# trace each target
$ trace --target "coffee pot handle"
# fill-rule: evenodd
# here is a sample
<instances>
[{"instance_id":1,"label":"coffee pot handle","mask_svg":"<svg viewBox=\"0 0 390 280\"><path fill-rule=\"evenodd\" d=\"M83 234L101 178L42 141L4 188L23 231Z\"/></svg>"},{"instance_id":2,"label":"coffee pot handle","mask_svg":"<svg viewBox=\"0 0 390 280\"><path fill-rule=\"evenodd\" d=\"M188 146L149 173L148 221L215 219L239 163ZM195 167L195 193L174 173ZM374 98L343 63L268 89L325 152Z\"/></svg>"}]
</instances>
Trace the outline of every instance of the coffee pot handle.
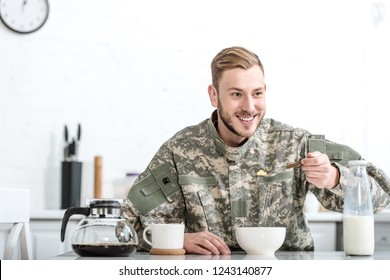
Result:
<instances>
[{"instance_id":1,"label":"coffee pot handle","mask_svg":"<svg viewBox=\"0 0 390 280\"><path fill-rule=\"evenodd\" d=\"M65 236L66 227L70 217L75 214L78 214L88 216L90 215L90 208L86 207L70 207L72 208L68 208L65 213L62 221L61 230L61 242L64 242Z\"/></svg>"},{"instance_id":2,"label":"coffee pot handle","mask_svg":"<svg viewBox=\"0 0 390 280\"><path fill-rule=\"evenodd\" d=\"M144 241L150 245L151 246L152 246L152 242L148 239L146 234L147 234L148 231L151 231L151 227L149 226L148 226L144 229L143 233L143 237Z\"/></svg>"}]
</instances>

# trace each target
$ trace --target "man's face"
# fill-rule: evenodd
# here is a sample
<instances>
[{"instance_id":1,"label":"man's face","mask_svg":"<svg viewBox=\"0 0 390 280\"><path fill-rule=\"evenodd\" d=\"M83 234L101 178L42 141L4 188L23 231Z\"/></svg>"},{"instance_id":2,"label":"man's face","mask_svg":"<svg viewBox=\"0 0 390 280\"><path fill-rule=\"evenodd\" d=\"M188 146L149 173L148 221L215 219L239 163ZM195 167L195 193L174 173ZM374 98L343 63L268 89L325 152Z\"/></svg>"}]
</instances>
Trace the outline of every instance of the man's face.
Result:
<instances>
[{"instance_id":1,"label":"man's face","mask_svg":"<svg viewBox=\"0 0 390 280\"><path fill-rule=\"evenodd\" d=\"M209 85L209 94L212 105L218 109L218 132L222 140L229 146L239 146L248 138L253 135L259 125L265 114L266 108L265 98L266 86L264 82L264 76L259 66L255 66L246 70L239 68L224 71L219 84L219 88L218 93L213 86Z\"/></svg>"}]
</instances>

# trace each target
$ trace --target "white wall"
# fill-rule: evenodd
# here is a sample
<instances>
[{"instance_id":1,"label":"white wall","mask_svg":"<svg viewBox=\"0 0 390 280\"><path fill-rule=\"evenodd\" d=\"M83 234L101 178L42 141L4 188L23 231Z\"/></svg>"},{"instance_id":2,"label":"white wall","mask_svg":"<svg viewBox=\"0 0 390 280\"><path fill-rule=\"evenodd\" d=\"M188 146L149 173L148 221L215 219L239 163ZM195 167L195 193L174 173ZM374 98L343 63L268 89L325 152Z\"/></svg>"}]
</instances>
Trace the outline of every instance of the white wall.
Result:
<instances>
[{"instance_id":1,"label":"white wall","mask_svg":"<svg viewBox=\"0 0 390 280\"><path fill-rule=\"evenodd\" d=\"M211 1L149 0L136 1L122 0L50 0L50 14L47 24L36 33L25 35L16 34L0 24L0 170L1 185L15 187L28 187L32 193L32 209L55 209L60 207L60 167L64 144L63 129L65 124L69 125L71 136L75 136L77 123L82 123L80 159L84 162L83 185L83 197L91 197L93 184L93 157L100 154L103 158L104 194L111 197L114 182L130 171L142 171L160 145L177 131L187 125L195 124L208 117L212 110L207 94L207 87L210 82L209 62L220 49L234 45L242 45L258 53L265 65L268 94L268 116L326 135L330 139L348 144L357 149L368 159L390 173L389 150L390 136L387 123L389 112L385 97L389 92L389 44L385 34L390 34L389 1L340 1L336 0L310 1L242 1L218 0Z\"/></svg>"}]
</instances>

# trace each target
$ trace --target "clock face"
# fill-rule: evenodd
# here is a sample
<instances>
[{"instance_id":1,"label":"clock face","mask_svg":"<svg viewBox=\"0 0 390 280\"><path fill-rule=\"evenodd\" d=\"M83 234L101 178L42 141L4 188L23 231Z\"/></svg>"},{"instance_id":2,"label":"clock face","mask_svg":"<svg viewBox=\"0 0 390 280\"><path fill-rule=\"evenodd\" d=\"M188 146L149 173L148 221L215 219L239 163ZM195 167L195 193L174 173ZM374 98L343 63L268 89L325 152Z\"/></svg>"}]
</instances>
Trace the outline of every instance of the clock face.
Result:
<instances>
[{"instance_id":1,"label":"clock face","mask_svg":"<svg viewBox=\"0 0 390 280\"><path fill-rule=\"evenodd\" d=\"M0 0L0 17L4 24L12 30L21 33L30 33L35 31L42 27L46 21L48 17L49 11L49 7L48 0Z\"/></svg>"}]
</instances>

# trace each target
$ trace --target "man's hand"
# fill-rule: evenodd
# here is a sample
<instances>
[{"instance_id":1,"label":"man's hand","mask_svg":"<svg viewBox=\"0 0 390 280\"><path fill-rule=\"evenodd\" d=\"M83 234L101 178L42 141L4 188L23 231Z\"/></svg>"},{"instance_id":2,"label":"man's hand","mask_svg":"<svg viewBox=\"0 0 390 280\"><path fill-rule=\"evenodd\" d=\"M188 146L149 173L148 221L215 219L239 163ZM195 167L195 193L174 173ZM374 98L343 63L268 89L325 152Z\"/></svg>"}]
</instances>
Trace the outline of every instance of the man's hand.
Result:
<instances>
[{"instance_id":1,"label":"man's hand","mask_svg":"<svg viewBox=\"0 0 390 280\"><path fill-rule=\"evenodd\" d=\"M186 251L186 253L200 254L205 255L212 255L210 254L218 255L222 254L223 255L227 255L231 253L230 250L224 241L218 236L210 232L204 231L206 232L189 233L185 233L184 242L184 248Z\"/></svg>"},{"instance_id":2,"label":"man's hand","mask_svg":"<svg viewBox=\"0 0 390 280\"><path fill-rule=\"evenodd\" d=\"M302 163L301 169L306 173L306 177L307 181L313 184L319 188L328 188L330 189L335 187L339 182L339 178L340 176L338 168L332 166L327 155L316 151L317 152L308 153L307 157L301 160L301 165Z\"/></svg>"}]
</instances>

